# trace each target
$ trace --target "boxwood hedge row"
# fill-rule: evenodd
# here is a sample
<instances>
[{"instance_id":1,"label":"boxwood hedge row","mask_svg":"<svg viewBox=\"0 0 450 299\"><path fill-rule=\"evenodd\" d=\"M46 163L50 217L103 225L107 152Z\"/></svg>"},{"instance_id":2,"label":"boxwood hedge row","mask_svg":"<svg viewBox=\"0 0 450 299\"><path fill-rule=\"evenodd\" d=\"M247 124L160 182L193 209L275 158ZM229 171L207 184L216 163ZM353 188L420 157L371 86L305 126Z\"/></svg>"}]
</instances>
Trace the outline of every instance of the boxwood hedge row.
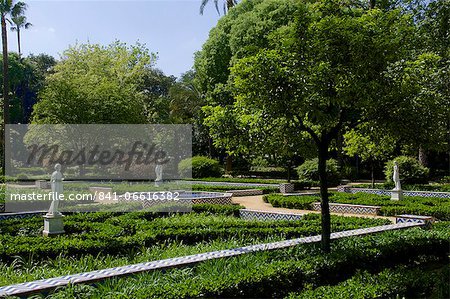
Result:
<instances>
[{"instance_id":1,"label":"boxwood hedge row","mask_svg":"<svg viewBox=\"0 0 450 299\"><path fill-rule=\"evenodd\" d=\"M36 259L57 256L61 254L72 256L103 253L116 254L125 254L128 250L151 246L156 243L176 241L188 244L219 239L224 239L245 237L261 238L274 235L290 238L320 234L320 218L316 215L307 217L303 220L293 222L289 221L248 221L233 217L218 215L211 215L212 212L224 213L235 212L234 208L230 209L206 206L201 206L196 209L209 212L199 214L171 215L163 217L150 213L129 213L113 217L111 213L76 214L65 218L64 227L66 234L51 238L42 238L41 233L43 222L40 217L23 220L8 220L2 222L2 233L0 237L0 258L4 261L11 261L16 256L27 256L32 254ZM332 217L332 231L339 231L386 224L388 220L338 217Z\"/></svg>"},{"instance_id":2,"label":"boxwood hedge row","mask_svg":"<svg viewBox=\"0 0 450 299\"><path fill-rule=\"evenodd\" d=\"M350 279L336 285L330 286L322 286L313 290L304 291L298 294L290 294L289 299L314 299L318 298L329 299L339 298L342 299L367 298L450 298L450 266L448 263L436 269L429 268L430 265L424 265L412 267L401 266L393 269L385 269L379 273L373 274L366 271L360 272Z\"/></svg>"},{"instance_id":3,"label":"boxwood hedge row","mask_svg":"<svg viewBox=\"0 0 450 299\"><path fill-rule=\"evenodd\" d=\"M370 205L381 206L380 214L386 216L392 216L402 214L409 214L433 216L440 220L450 220L450 199L438 198L412 197L406 197L400 201L393 201L387 196L381 196L372 194L362 193L351 194L334 192L330 194L330 202L347 204ZM264 197L265 201L270 203L275 207L282 207L287 208L309 210L313 202L321 201L318 196L285 196L278 194L271 194Z\"/></svg>"},{"instance_id":4,"label":"boxwood hedge row","mask_svg":"<svg viewBox=\"0 0 450 299\"><path fill-rule=\"evenodd\" d=\"M331 254L322 254L317 244L297 246L290 249L256 253L233 258L208 261L189 268L175 269L164 272L156 271L126 278L118 278L105 281L95 286L72 286L54 294L53 297L58 298L75 295L79 297L88 296L96 298L114 297L119 298L190 298L194 297L217 298L243 297L252 298L281 298L292 292L302 291L306 288L316 288L323 285L339 283L351 277L361 270L372 272L379 272L386 268L402 265L413 265L419 262L430 262L447 263L450 249L450 231L446 228L429 231L415 229L388 232L370 236L346 238L334 242Z\"/></svg>"}]
</instances>

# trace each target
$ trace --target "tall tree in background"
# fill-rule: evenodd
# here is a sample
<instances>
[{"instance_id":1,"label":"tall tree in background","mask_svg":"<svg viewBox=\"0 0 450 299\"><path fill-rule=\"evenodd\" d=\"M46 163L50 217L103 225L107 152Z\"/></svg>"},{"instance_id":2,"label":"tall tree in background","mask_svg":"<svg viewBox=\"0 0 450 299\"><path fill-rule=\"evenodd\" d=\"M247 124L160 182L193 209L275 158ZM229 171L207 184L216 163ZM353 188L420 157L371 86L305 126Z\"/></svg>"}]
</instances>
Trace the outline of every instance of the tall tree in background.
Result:
<instances>
[{"instance_id":1,"label":"tall tree in background","mask_svg":"<svg viewBox=\"0 0 450 299\"><path fill-rule=\"evenodd\" d=\"M17 32L18 52L20 57L21 53L21 47L20 32L22 28L27 29L32 26L32 24L28 22L26 17L24 14L27 8L27 4L23 2L18 2L18 3L14 5L11 11L11 21L12 25L11 30Z\"/></svg>"},{"instance_id":2,"label":"tall tree in background","mask_svg":"<svg viewBox=\"0 0 450 299\"><path fill-rule=\"evenodd\" d=\"M0 0L0 15L1 19L2 39L3 68L3 109L4 117L3 115L4 124L9 123L9 102L8 95L9 91L8 86L9 88L8 77L8 57L7 34L7 27L6 29L7 16L11 13L13 6L13 0Z\"/></svg>"},{"instance_id":3,"label":"tall tree in background","mask_svg":"<svg viewBox=\"0 0 450 299\"><path fill-rule=\"evenodd\" d=\"M223 8L224 14L237 4L237 0L226 0L226 2L224 2L224 6ZM211 0L202 0L200 8L200 14L202 14L203 16L204 9L206 6L210 1ZM219 0L213 0L217 11L220 15L219 4Z\"/></svg>"},{"instance_id":4,"label":"tall tree in background","mask_svg":"<svg viewBox=\"0 0 450 299\"><path fill-rule=\"evenodd\" d=\"M5 124L9 124L9 102L8 95L9 91L8 74L8 58L7 35L7 30L6 25L7 15L10 13L13 6L13 0L0 0L0 19L2 35L2 43L3 65L3 125L1 135L2 145L1 143L2 153L2 159L1 157L2 165L2 174L6 173L5 172L5 134L4 136Z\"/></svg>"},{"instance_id":5,"label":"tall tree in background","mask_svg":"<svg viewBox=\"0 0 450 299\"><path fill-rule=\"evenodd\" d=\"M142 45L138 44L129 46L118 41L107 46L103 46L96 44L82 44L71 47L63 53L64 57L53 69L53 73L47 76L45 87L40 93L40 101L33 106L32 123L41 124L137 124L146 123L144 108L144 97L140 89L146 70L152 66L156 59L156 55L152 53Z\"/></svg>"}]
</instances>

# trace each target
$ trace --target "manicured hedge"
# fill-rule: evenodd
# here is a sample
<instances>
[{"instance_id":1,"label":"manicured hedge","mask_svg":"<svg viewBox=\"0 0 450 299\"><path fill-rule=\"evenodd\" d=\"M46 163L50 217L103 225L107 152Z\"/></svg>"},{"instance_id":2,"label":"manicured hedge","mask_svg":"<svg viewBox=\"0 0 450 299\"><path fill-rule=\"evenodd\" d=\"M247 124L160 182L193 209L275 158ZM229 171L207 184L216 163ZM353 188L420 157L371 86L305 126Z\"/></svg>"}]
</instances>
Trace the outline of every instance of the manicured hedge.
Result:
<instances>
[{"instance_id":1,"label":"manicured hedge","mask_svg":"<svg viewBox=\"0 0 450 299\"><path fill-rule=\"evenodd\" d=\"M324 285L338 283L349 278L362 269L371 272L381 271L385 268L430 261L447 262L450 249L450 231L428 231L417 229L410 229L403 231L395 231L362 237L345 238L334 242L332 253L327 255L322 254L317 244L297 246L289 249L255 253L233 258L207 261L190 268L174 269L163 272L159 271L141 274L132 277L107 280L95 286L70 286L53 295L57 298L62 298L76 294L80 297L86 296L107 297L123 294L135 298L191 298L195 297L216 298L246 297L255 298L282 298L290 293L303 290L307 287L314 288Z\"/></svg>"},{"instance_id":2,"label":"manicured hedge","mask_svg":"<svg viewBox=\"0 0 450 299\"><path fill-rule=\"evenodd\" d=\"M450 183L442 183L438 184L402 184L402 190L416 191L420 191L443 192L450 192ZM375 185L376 190L377 189L382 189L389 190L393 189L394 185L393 183L381 183ZM350 186L353 188L372 188L371 184L359 184L355 185Z\"/></svg>"},{"instance_id":3,"label":"manicured hedge","mask_svg":"<svg viewBox=\"0 0 450 299\"><path fill-rule=\"evenodd\" d=\"M245 183L266 184L274 184L287 183L287 180L277 179L269 179L251 178L247 178L219 177L221 178L213 177L208 177L206 178L193 178L192 180L196 181L217 182L222 182L241 183Z\"/></svg>"},{"instance_id":4,"label":"manicured hedge","mask_svg":"<svg viewBox=\"0 0 450 299\"><path fill-rule=\"evenodd\" d=\"M92 215L78 214L66 217L64 221L64 227L66 234L51 238L42 238L41 234L42 224L40 217L26 220L8 220L2 222L2 233L0 237L0 258L4 261L14 260L14 256L27 256L31 254L37 259L62 255L73 256L102 253L121 254L133 249L151 246L155 244L174 241L180 241L186 244L193 244L205 241L245 237L261 238L273 235L282 236L289 238L320 234L320 218L316 217L294 222L288 221L248 221L233 217L207 215L212 213L227 214L236 214L236 208L221 208L209 206L201 206L194 208L199 211L203 210L209 214L201 214L171 215L163 217L150 213L129 213L119 216L109 217L98 212ZM334 217L332 221L332 231L338 231L387 224L386 220Z\"/></svg>"},{"instance_id":5,"label":"manicured hedge","mask_svg":"<svg viewBox=\"0 0 450 299\"><path fill-rule=\"evenodd\" d=\"M450 199L438 198L412 197L405 197L400 201L393 201L387 196L381 196L373 194L361 193L352 194L335 192L330 194L330 202L347 204L370 205L381 206L380 214L386 216L392 216L402 214L409 214L433 216L440 220L450 220ZM321 201L319 196L285 196L277 194L271 194L264 197L265 201L270 203L275 207L282 207L287 208L309 210L313 202Z\"/></svg>"},{"instance_id":6,"label":"manicured hedge","mask_svg":"<svg viewBox=\"0 0 450 299\"><path fill-rule=\"evenodd\" d=\"M338 298L342 299L365 298L430 298L450 298L450 266L448 263L440 269L429 269L423 266L410 268L403 266L398 267L394 269L386 269L381 272L376 274L372 274L366 271L358 273L350 279L344 282L334 286L323 286L316 289L303 292L299 294L292 294L287 298L294 299L314 299L318 298L329 299L333 299Z\"/></svg>"}]
</instances>

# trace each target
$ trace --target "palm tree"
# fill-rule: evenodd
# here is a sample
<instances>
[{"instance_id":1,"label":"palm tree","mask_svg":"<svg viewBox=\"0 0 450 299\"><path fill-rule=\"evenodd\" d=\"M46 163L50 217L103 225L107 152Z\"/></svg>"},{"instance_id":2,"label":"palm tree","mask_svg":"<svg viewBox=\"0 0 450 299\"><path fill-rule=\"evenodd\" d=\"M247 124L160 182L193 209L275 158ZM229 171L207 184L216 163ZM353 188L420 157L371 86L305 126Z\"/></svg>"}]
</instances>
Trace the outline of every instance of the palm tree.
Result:
<instances>
[{"instance_id":1,"label":"palm tree","mask_svg":"<svg viewBox=\"0 0 450 299\"><path fill-rule=\"evenodd\" d=\"M2 41L3 63L3 114L3 123L1 135L2 146L2 158L1 156L2 164L2 175L6 174L5 173L5 151L6 153L5 144L5 125L9 123L9 114L8 83L8 54L7 41L6 18L11 11L13 5L12 0L0 0L0 17L1 29Z\"/></svg>"},{"instance_id":2,"label":"palm tree","mask_svg":"<svg viewBox=\"0 0 450 299\"><path fill-rule=\"evenodd\" d=\"M11 13L11 25L16 25L11 27L11 30L17 32L18 50L19 56L21 55L21 51L20 32L21 28L27 29L32 26L32 24L27 22L27 19L24 13L27 8L27 4L23 2L19 2L13 6Z\"/></svg>"},{"instance_id":3,"label":"palm tree","mask_svg":"<svg viewBox=\"0 0 450 299\"><path fill-rule=\"evenodd\" d=\"M3 64L3 102L4 124L9 124L9 102L8 95L9 91L8 89L9 85L8 70L8 56L7 37L7 33L6 24L7 16L11 13L13 6L13 0L1 0L0 3L1 30L2 40Z\"/></svg>"},{"instance_id":4,"label":"palm tree","mask_svg":"<svg viewBox=\"0 0 450 299\"><path fill-rule=\"evenodd\" d=\"M224 13L224 14L237 4L237 0L225 0L223 9ZM209 1L210 0L202 0L200 8L200 14L203 15L204 9ZM220 15L219 6L219 0L213 0L217 11Z\"/></svg>"}]
</instances>

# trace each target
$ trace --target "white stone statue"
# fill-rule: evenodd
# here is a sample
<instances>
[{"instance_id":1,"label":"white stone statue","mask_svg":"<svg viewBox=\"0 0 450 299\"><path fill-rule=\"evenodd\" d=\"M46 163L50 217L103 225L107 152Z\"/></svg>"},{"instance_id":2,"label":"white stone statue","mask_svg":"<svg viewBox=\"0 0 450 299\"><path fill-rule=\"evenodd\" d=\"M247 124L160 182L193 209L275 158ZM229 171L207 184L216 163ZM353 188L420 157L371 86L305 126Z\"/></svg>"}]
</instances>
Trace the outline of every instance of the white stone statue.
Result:
<instances>
[{"instance_id":1,"label":"white stone statue","mask_svg":"<svg viewBox=\"0 0 450 299\"><path fill-rule=\"evenodd\" d=\"M157 164L155 168L156 178L155 182L159 182L163 181L163 166L161 164Z\"/></svg>"},{"instance_id":2,"label":"white stone statue","mask_svg":"<svg viewBox=\"0 0 450 299\"><path fill-rule=\"evenodd\" d=\"M52 173L51 178L51 188L53 195L53 199L49 210L47 214L47 215L51 215L56 216L56 215L60 215L62 214L58 211L59 199L60 194L63 194L63 183L62 185L63 177L61 171L61 165L56 163L55 167L55 171Z\"/></svg>"},{"instance_id":3,"label":"white stone statue","mask_svg":"<svg viewBox=\"0 0 450 299\"><path fill-rule=\"evenodd\" d=\"M393 181L394 181L395 186L393 190L401 190L401 186L399 172L399 167L397 161L394 161Z\"/></svg>"}]
</instances>

